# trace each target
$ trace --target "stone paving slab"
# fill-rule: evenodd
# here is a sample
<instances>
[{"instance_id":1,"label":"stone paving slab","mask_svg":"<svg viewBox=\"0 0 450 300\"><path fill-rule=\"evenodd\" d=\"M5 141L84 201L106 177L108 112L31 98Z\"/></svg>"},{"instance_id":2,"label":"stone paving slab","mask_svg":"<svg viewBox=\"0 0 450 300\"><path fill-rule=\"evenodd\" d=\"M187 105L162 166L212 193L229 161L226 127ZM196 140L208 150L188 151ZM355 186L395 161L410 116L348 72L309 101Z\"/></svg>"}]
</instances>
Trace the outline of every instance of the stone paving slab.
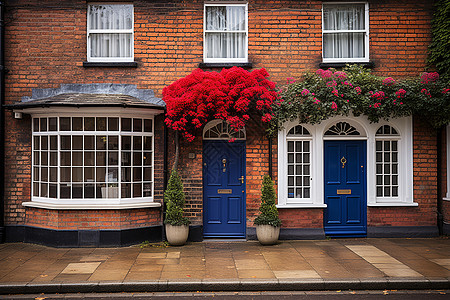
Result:
<instances>
[{"instance_id":1,"label":"stone paving slab","mask_svg":"<svg viewBox=\"0 0 450 300\"><path fill-rule=\"evenodd\" d=\"M191 243L181 247L164 247L160 244L143 246L139 245L123 248L83 248L57 249L38 245L18 243L0 245L0 294L33 293L145 292L228 291L269 291L337 290L409 289L450 289L450 239L444 238L424 239L344 239L313 241L283 241L273 246L263 246L255 241L206 241L199 243Z\"/></svg>"}]
</instances>

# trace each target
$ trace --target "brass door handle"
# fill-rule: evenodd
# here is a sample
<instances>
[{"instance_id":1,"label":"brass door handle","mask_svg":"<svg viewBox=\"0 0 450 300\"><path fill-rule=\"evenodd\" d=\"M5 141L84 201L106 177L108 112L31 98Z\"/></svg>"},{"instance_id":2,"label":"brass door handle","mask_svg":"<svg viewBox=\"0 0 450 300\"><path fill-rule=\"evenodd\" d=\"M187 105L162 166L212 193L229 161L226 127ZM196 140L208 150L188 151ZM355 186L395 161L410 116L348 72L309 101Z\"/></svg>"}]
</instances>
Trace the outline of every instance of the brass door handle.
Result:
<instances>
[{"instance_id":1,"label":"brass door handle","mask_svg":"<svg viewBox=\"0 0 450 300\"><path fill-rule=\"evenodd\" d=\"M242 185L244 182L244 176L241 176L238 180L242 181L241 182Z\"/></svg>"},{"instance_id":2,"label":"brass door handle","mask_svg":"<svg viewBox=\"0 0 450 300\"><path fill-rule=\"evenodd\" d=\"M346 163L347 163L347 161L345 157L343 157L341 158L342 168L344 168Z\"/></svg>"}]
</instances>

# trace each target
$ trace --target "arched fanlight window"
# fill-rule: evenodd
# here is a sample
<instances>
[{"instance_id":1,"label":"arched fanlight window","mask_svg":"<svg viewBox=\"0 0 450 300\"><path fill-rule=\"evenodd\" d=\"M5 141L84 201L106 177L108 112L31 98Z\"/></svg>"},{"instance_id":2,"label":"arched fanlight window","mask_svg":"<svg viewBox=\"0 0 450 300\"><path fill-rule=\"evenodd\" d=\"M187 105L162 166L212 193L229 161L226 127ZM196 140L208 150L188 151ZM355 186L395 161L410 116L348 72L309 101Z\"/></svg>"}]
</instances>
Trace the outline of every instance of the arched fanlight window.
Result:
<instances>
[{"instance_id":1,"label":"arched fanlight window","mask_svg":"<svg viewBox=\"0 0 450 300\"><path fill-rule=\"evenodd\" d=\"M289 130L288 135L289 136L309 136L311 135L309 131L307 129L300 125L297 125Z\"/></svg>"},{"instance_id":2,"label":"arched fanlight window","mask_svg":"<svg viewBox=\"0 0 450 300\"><path fill-rule=\"evenodd\" d=\"M232 139L241 140L246 140L246 133L245 128L240 129L236 131L236 130L229 125L226 121L220 120L213 120L206 125L203 132L203 140L228 140Z\"/></svg>"},{"instance_id":3,"label":"arched fanlight window","mask_svg":"<svg viewBox=\"0 0 450 300\"><path fill-rule=\"evenodd\" d=\"M386 198L399 197L399 151L398 146L400 137L397 130L391 126L387 125L382 125L376 132L376 150L376 193L377 197Z\"/></svg>"},{"instance_id":4,"label":"arched fanlight window","mask_svg":"<svg viewBox=\"0 0 450 300\"><path fill-rule=\"evenodd\" d=\"M325 136L360 136L361 134L357 128L346 122L337 122L337 123L333 125L325 132Z\"/></svg>"}]
</instances>

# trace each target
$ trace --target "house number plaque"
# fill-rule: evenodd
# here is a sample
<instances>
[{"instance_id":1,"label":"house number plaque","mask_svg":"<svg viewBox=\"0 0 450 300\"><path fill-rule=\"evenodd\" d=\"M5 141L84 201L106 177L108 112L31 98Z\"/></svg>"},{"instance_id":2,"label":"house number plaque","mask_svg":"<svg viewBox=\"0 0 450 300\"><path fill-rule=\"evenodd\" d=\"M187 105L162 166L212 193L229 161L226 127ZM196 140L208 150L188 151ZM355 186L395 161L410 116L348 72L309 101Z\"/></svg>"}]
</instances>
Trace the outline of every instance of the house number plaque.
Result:
<instances>
[{"instance_id":1,"label":"house number plaque","mask_svg":"<svg viewBox=\"0 0 450 300\"><path fill-rule=\"evenodd\" d=\"M232 189L218 189L218 194L232 194Z\"/></svg>"},{"instance_id":2,"label":"house number plaque","mask_svg":"<svg viewBox=\"0 0 450 300\"><path fill-rule=\"evenodd\" d=\"M337 192L338 195L350 195L351 193L351 189L338 189Z\"/></svg>"}]
</instances>

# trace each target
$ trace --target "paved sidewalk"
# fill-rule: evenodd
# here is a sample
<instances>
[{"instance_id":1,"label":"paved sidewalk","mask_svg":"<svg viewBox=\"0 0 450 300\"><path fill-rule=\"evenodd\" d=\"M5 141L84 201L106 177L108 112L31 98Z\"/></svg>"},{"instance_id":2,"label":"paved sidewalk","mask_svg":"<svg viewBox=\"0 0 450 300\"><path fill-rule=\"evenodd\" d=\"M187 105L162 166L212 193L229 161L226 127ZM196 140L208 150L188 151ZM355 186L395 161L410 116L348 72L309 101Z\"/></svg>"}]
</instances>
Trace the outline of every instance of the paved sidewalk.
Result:
<instances>
[{"instance_id":1,"label":"paved sidewalk","mask_svg":"<svg viewBox=\"0 0 450 300\"><path fill-rule=\"evenodd\" d=\"M30 244L0 244L0 294L27 293L128 292L201 291L302 290L389 289L450 289L450 239L442 238L426 239L346 239L311 241L283 241L273 246L261 246L257 241L206 241L199 243L191 243L181 247L143 247L139 245L123 248L53 248Z\"/></svg>"}]
</instances>

